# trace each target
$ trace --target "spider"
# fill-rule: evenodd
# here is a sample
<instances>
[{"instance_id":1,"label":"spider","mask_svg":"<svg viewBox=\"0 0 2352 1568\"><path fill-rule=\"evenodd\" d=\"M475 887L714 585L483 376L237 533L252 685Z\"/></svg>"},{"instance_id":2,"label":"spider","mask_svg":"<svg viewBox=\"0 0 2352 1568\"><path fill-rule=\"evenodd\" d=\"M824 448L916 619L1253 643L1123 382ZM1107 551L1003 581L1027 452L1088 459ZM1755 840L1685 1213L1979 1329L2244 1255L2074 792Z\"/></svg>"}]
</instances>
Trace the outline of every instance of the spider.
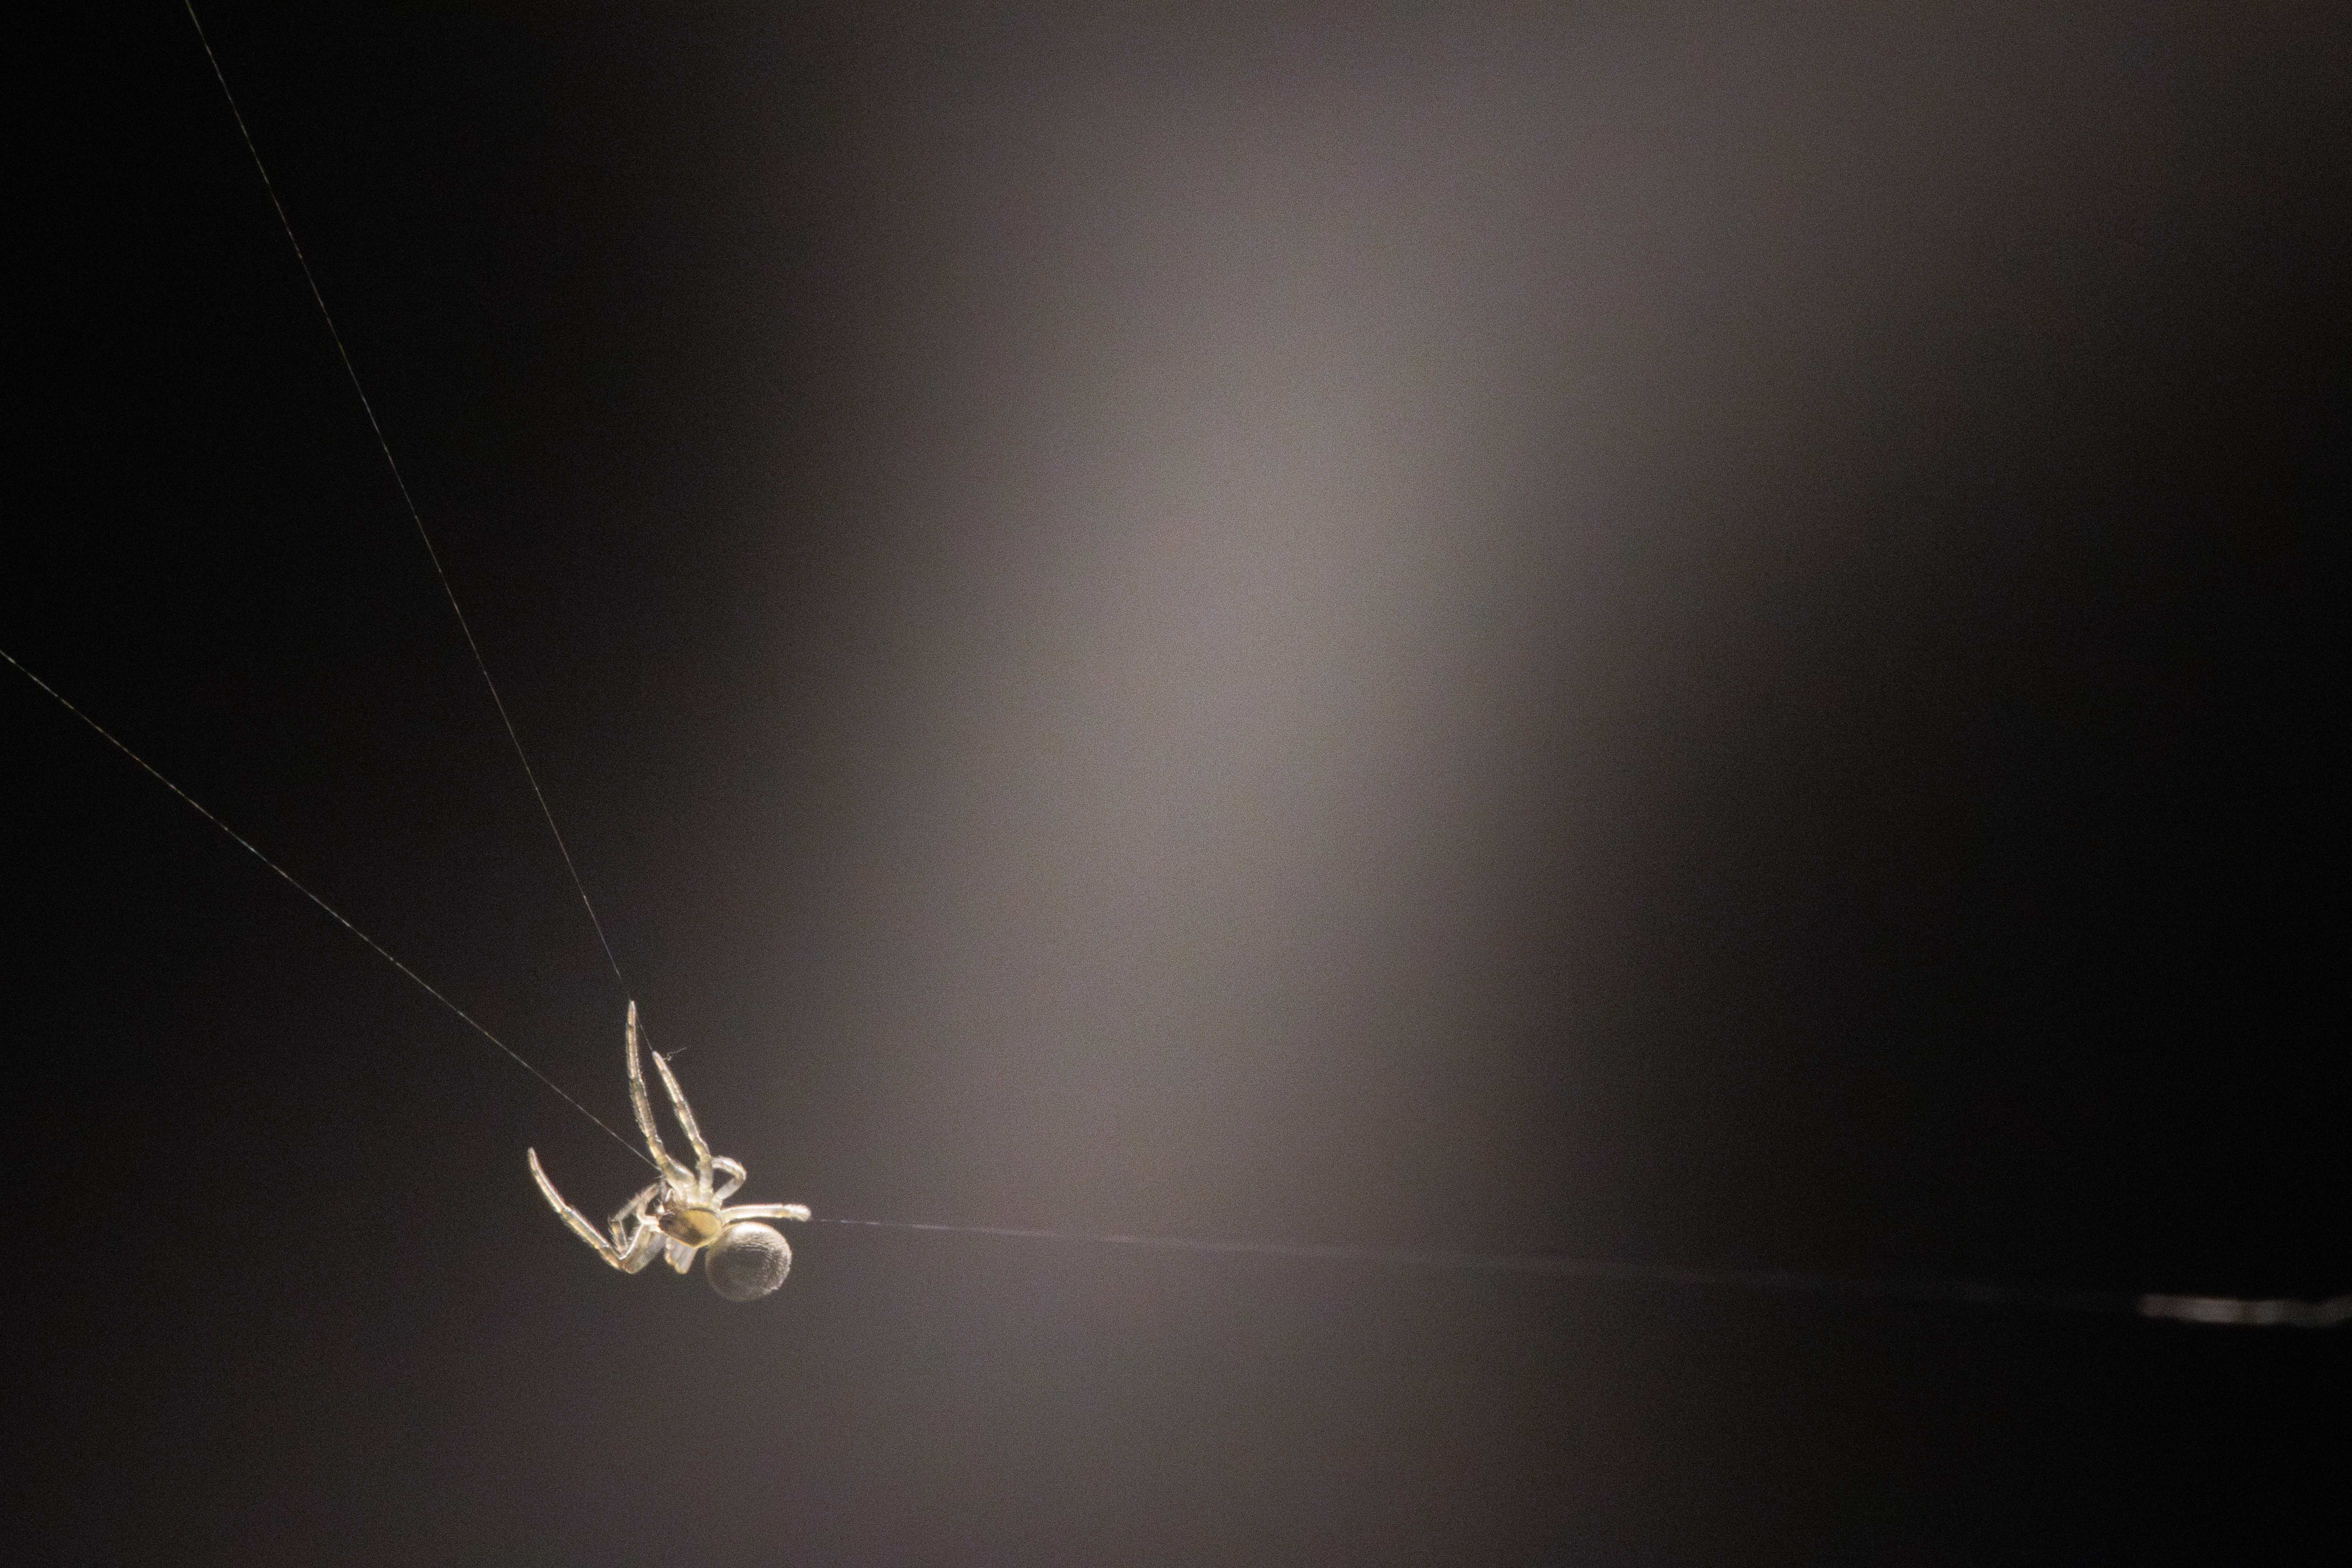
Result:
<instances>
[{"instance_id":1,"label":"spider","mask_svg":"<svg viewBox=\"0 0 2352 1568\"><path fill-rule=\"evenodd\" d=\"M791 1251L783 1237L762 1219L810 1220L812 1211L803 1204L727 1205L723 1202L747 1180L742 1163L711 1154L668 1063L657 1051L652 1057L696 1160L691 1167L671 1155L661 1142L641 1064L637 1009L630 1001L626 1032L629 1086L635 1115L661 1177L616 1211L610 1222L610 1240L562 1198L541 1167L534 1149L528 1152L531 1173L546 1200L563 1222L613 1267L633 1275L662 1255L680 1275L690 1270L697 1251L706 1254L706 1270L712 1288L729 1300L751 1300L779 1289L791 1268ZM714 1173L725 1178L714 1187Z\"/></svg>"}]
</instances>

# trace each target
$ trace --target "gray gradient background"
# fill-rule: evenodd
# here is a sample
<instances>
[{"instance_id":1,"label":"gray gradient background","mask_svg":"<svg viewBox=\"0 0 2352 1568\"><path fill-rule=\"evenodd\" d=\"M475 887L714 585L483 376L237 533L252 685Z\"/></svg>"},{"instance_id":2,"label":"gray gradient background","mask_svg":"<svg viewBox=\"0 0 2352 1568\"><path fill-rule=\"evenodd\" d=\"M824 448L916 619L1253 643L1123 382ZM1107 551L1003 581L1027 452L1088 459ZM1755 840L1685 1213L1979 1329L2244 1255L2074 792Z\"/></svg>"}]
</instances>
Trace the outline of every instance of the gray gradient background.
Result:
<instances>
[{"instance_id":1,"label":"gray gradient background","mask_svg":"<svg viewBox=\"0 0 2352 1568\"><path fill-rule=\"evenodd\" d=\"M1848 6L443 8L296 22L217 5L206 21L647 1012L750 1196L840 1216L2253 1296L2344 1289L2341 597L2327 543L2344 515L2347 27L2326 6ZM696 1282L604 1271L538 1204L522 1148L597 1213L637 1180L619 1150L11 676L8 952L26 1208L10 1292L43 1562L955 1563L2161 1561L2343 1529L2343 1338L815 1226L781 1297L732 1308ZM621 1121L620 995L563 879L183 16L163 5L40 39L16 330L26 403L0 584L0 639L605 1116Z\"/></svg>"}]
</instances>

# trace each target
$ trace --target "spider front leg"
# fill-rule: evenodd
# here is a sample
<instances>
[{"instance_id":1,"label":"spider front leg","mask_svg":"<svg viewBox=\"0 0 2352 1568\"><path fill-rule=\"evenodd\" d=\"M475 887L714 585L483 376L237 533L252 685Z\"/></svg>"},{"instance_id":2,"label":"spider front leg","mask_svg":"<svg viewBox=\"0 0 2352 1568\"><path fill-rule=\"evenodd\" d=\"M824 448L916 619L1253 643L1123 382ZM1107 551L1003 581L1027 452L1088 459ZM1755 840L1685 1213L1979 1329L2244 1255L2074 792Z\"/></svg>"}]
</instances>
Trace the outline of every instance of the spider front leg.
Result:
<instances>
[{"instance_id":1,"label":"spider front leg","mask_svg":"<svg viewBox=\"0 0 2352 1568\"><path fill-rule=\"evenodd\" d=\"M653 1052L654 1061L695 1156L701 1190L707 1192L710 1189L714 1159L678 1083L666 1059L659 1052Z\"/></svg>"},{"instance_id":2,"label":"spider front leg","mask_svg":"<svg viewBox=\"0 0 2352 1568\"><path fill-rule=\"evenodd\" d=\"M634 1114L659 1170L682 1188L694 1184L697 1173L670 1154L662 1141L643 1073L640 1053L640 1034L636 1005L633 998L629 1003L626 1027L626 1049L629 1086ZM709 1176L709 1157L688 1114L681 1115L681 1124L686 1127L698 1149L701 1183L707 1187ZM667 1083L673 1099L683 1110L683 1100L657 1052L655 1058Z\"/></svg>"},{"instance_id":3,"label":"spider front leg","mask_svg":"<svg viewBox=\"0 0 2352 1568\"><path fill-rule=\"evenodd\" d=\"M547 1202L567 1226L594 1249L606 1263L631 1275L644 1269L658 1253L663 1237L657 1228L646 1223L633 1237L624 1238L619 1220L637 1209L658 1186L647 1190L614 1217L611 1241L598 1232L593 1223L562 1199L544 1173L533 1149L527 1152L533 1177Z\"/></svg>"}]
</instances>

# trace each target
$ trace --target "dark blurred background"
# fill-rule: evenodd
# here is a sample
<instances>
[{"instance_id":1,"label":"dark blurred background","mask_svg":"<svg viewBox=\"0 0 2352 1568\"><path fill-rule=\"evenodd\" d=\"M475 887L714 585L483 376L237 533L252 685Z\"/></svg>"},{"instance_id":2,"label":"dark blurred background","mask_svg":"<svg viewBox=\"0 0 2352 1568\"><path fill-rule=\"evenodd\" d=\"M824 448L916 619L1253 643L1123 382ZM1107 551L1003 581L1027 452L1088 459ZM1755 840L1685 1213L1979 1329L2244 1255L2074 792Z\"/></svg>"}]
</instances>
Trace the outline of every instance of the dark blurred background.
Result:
<instances>
[{"instance_id":1,"label":"dark blurred background","mask_svg":"<svg viewBox=\"0 0 2352 1568\"><path fill-rule=\"evenodd\" d=\"M205 22L653 1028L755 1201L806 1201L823 1216L1500 1253L2096 1290L2322 1296L2348 1289L2341 593L2352 29L2328 6L419 6L303 15L217 3ZM811 1226L782 1295L742 1308L667 1274L614 1275L545 1212L522 1152L601 1215L643 1167L13 673L0 670L8 801L5 942L26 1205L8 1291L35 1562L1177 1563L2324 1561L2345 1545L2345 1336ZM623 1127L622 1002L184 12L160 5L53 17L28 37L12 321L19 410L0 562L0 642L608 1120Z\"/></svg>"}]
</instances>

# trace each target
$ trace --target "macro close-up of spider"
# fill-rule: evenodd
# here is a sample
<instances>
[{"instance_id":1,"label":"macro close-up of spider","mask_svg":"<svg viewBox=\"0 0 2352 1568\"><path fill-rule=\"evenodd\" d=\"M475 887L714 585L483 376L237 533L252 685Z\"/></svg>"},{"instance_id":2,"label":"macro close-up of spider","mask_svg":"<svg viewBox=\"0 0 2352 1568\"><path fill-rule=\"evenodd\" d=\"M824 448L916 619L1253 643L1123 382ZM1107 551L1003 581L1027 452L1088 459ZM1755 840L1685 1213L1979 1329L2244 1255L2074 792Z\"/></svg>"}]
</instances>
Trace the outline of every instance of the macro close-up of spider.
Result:
<instances>
[{"instance_id":1,"label":"macro close-up of spider","mask_svg":"<svg viewBox=\"0 0 2352 1568\"><path fill-rule=\"evenodd\" d=\"M691 1166L668 1152L660 1135L643 1071L636 1005L632 1000L627 1015L626 1048L632 1109L661 1179L639 1191L609 1221L609 1238L562 1197L541 1166L535 1149L528 1152L532 1174L546 1200L568 1226L614 1268L635 1275L661 1256L681 1275L690 1270L697 1253L705 1255L708 1278L715 1291L730 1300L751 1300L770 1294L782 1286L791 1268L791 1248L780 1233L761 1220L810 1220L809 1207L797 1204L727 1205L724 1201L742 1185L748 1175L740 1162L713 1154L667 1060L656 1051L652 1058L694 1158Z\"/></svg>"},{"instance_id":2,"label":"macro close-up of spider","mask_svg":"<svg viewBox=\"0 0 2352 1568\"><path fill-rule=\"evenodd\" d=\"M0 539L0 937L12 1026L46 1069L19 1163L61 1173L113 1246L37 1251L9 1271L17 1562L139 1567L229 1563L1354 1568L2352 1562L2341 1419L2352 1392L2352 1161L2347 1161L2342 544L2352 335L2352 5L1328 3L316 5L167 0L32 13L10 342L22 383Z\"/></svg>"}]
</instances>

